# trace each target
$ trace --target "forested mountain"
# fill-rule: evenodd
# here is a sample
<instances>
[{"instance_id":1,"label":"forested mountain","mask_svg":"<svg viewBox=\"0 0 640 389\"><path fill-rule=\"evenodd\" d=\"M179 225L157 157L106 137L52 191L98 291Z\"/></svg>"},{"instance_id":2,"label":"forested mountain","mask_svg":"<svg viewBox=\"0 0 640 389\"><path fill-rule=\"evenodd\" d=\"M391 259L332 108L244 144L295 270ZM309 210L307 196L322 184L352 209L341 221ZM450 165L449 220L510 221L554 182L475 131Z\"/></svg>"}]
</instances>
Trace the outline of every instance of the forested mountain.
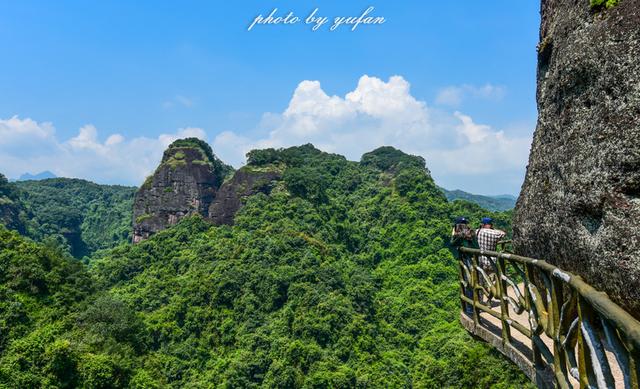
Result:
<instances>
[{"instance_id":1,"label":"forested mountain","mask_svg":"<svg viewBox=\"0 0 640 389\"><path fill-rule=\"evenodd\" d=\"M275 169L282 173L268 193L259 192L245 197L232 225L214 226L200 215L191 216L138 244L98 251L86 266L55 247L32 242L0 226L0 334L0 387L122 387L145 388L184 387L490 387L529 386L520 371L487 346L471 339L458 323L459 310L457 264L448 246L452 218L461 214L476 220L489 214L501 227L508 227L510 214L487 212L475 204L462 201L449 203L430 177L422 159L384 147L364 155L360 163L307 146L251 151L246 168L264 172Z\"/></svg>"},{"instance_id":2,"label":"forested mountain","mask_svg":"<svg viewBox=\"0 0 640 389\"><path fill-rule=\"evenodd\" d=\"M515 207L516 201L516 197L509 195L488 196L469 193L461 190L449 190L441 188L449 201L464 200L475 203L488 210L495 211L504 211L511 210Z\"/></svg>"},{"instance_id":3,"label":"forested mountain","mask_svg":"<svg viewBox=\"0 0 640 389\"><path fill-rule=\"evenodd\" d=\"M10 184L14 189L16 199L26 214L26 235L40 241L47 239L53 240L69 249L73 256L80 258L101 249L106 249L131 240L131 211L133 199L136 188L131 187L100 185L80 179L56 178L33 181L21 181Z\"/></svg>"},{"instance_id":4,"label":"forested mountain","mask_svg":"<svg viewBox=\"0 0 640 389\"><path fill-rule=\"evenodd\" d=\"M9 182L3 174L0 174L0 224L4 225L11 229L18 231L24 234L26 232L25 221L27 218L26 212L24 206L20 200L20 194L18 189L13 184Z\"/></svg>"}]
</instances>

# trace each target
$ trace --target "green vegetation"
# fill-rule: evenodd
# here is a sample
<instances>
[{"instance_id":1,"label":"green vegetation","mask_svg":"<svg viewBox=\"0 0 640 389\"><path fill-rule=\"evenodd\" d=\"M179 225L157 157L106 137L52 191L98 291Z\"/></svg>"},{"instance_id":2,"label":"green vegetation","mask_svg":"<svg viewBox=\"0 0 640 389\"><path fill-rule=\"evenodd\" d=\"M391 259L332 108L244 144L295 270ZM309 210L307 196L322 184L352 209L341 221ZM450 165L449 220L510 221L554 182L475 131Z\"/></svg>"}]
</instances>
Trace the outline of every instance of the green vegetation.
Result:
<instances>
[{"instance_id":1,"label":"green vegetation","mask_svg":"<svg viewBox=\"0 0 640 389\"><path fill-rule=\"evenodd\" d=\"M283 173L286 167L283 163L264 163L266 164L254 165L252 164L246 165L240 168L239 171L245 171L249 173L273 172Z\"/></svg>"},{"instance_id":2,"label":"green vegetation","mask_svg":"<svg viewBox=\"0 0 640 389\"><path fill-rule=\"evenodd\" d=\"M27 218L26 211L19 198L20 196L20 192L15 185L9 183L4 175L0 174L0 224L6 225L10 229L16 230L22 233L26 232L25 222Z\"/></svg>"},{"instance_id":3,"label":"green vegetation","mask_svg":"<svg viewBox=\"0 0 640 389\"><path fill-rule=\"evenodd\" d=\"M365 166L371 166L386 171L393 169L399 170L403 168L411 168L411 167L423 170L426 169L424 158L418 156L408 155L401 151L389 146L383 146L371 152L364 154L361 159L361 164Z\"/></svg>"},{"instance_id":4,"label":"green vegetation","mask_svg":"<svg viewBox=\"0 0 640 389\"><path fill-rule=\"evenodd\" d=\"M77 360L70 349L72 342L63 335L73 327L73 313L79 310L78 306L94 292L92 280L84 265L61 251L55 246L34 243L0 225L0 386L20 388L53 387L73 387L78 378L76 372Z\"/></svg>"},{"instance_id":5,"label":"green vegetation","mask_svg":"<svg viewBox=\"0 0 640 389\"><path fill-rule=\"evenodd\" d=\"M247 160L248 166L262 166L270 164L276 164L282 161L283 156L283 152L280 152L272 148L266 148L268 149L252 150L247 153Z\"/></svg>"},{"instance_id":6,"label":"green vegetation","mask_svg":"<svg viewBox=\"0 0 640 389\"><path fill-rule=\"evenodd\" d=\"M133 199L136 188L130 187L100 185L78 179L56 178L37 181L26 181L14 183L28 218L26 225L26 235L36 240L42 241L47 239L56 241L61 245L67 247L73 256L81 258L101 249L106 249L131 240L131 214Z\"/></svg>"},{"instance_id":7,"label":"green vegetation","mask_svg":"<svg viewBox=\"0 0 640 389\"><path fill-rule=\"evenodd\" d=\"M464 215L477 220L488 212L467 201L448 202L419 159L389 148L375 150L359 163L306 146L251 154L257 167L276 163L284 169L281 189L249 197L234 226L214 227L196 215L138 245L124 245L93 254L89 267L64 254L57 246L34 243L0 226L0 363L0 387L129 387L138 388L194 387L522 387L530 384L517 368L481 342L474 341L458 323L459 307L456 263L447 245L453 216ZM490 213L501 227L508 226L509 214ZM85 196L85 186L75 195Z\"/></svg>"},{"instance_id":8,"label":"green vegetation","mask_svg":"<svg viewBox=\"0 0 640 389\"><path fill-rule=\"evenodd\" d=\"M621 0L590 0L590 2L592 9L600 9L604 8L608 9L613 7L617 5L620 1Z\"/></svg>"},{"instance_id":9,"label":"green vegetation","mask_svg":"<svg viewBox=\"0 0 640 389\"><path fill-rule=\"evenodd\" d=\"M179 167L183 167L187 166L187 162L184 160L176 159L172 158L168 160L164 162L163 161L163 165L167 165L171 167L171 169L175 170L176 169Z\"/></svg>"},{"instance_id":10,"label":"green vegetation","mask_svg":"<svg viewBox=\"0 0 640 389\"><path fill-rule=\"evenodd\" d=\"M477 204L485 209L493 211L505 211L513 209L516 203L516 198L510 195L488 196L473 194L459 190L455 190L451 191L441 188L445 195L449 201L464 200Z\"/></svg>"},{"instance_id":11,"label":"green vegetation","mask_svg":"<svg viewBox=\"0 0 640 389\"><path fill-rule=\"evenodd\" d=\"M135 221L137 223L141 223L146 220L150 219L154 216L150 214L144 214L139 216L138 216Z\"/></svg>"},{"instance_id":12,"label":"green vegetation","mask_svg":"<svg viewBox=\"0 0 640 389\"><path fill-rule=\"evenodd\" d=\"M174 141L168 148L167 151L174 151L174 149L187 148L199 149L203 153L202 157L212 163L219 158L214 155L210 146L205 142L197 138L185 138ZM184 152L179 151L173 156L181 154L183 159L185 157Z\"/></svg>"},{"instance_id":13,"label":"green vegetation","mask_svg":"<svg viewBox=\"0 0 640 389\"><path fill-rule=\"evenodd\" d=\"M153 183L153 180L154 174L147 176L141 187L142 188L148 189L152 187Z\"/></svg>"},{"instance_id":14,"label":"green vegetation","mask_svg":"<svg viewBox=\"0 0 640 389\"><path fill-rule=\"evenodd\" d=\"M185 151L189 149L194 149L200 151L202 157L191 162L200 165L212 165L214 173L216 177L216 181L221 184L225 178L231 175L234 170L231 166L225 164L218 158L214 154L210 146L205 142L197 138L187 138L174 141L165 152L162 164L166 164L174 169L181 165L186 165L186 156Z\"/></svg>"}]
</instances>

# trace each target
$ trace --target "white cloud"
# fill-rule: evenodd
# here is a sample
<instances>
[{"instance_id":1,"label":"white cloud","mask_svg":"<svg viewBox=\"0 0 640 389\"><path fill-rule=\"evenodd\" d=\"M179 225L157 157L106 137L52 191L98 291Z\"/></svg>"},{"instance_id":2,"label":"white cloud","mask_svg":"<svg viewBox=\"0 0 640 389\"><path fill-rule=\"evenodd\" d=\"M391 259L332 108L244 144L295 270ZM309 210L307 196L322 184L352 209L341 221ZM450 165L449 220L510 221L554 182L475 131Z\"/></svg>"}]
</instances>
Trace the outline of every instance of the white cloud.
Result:
<instances>
[{"instance_id":1,"label":"white cloud","mask_svg":"<svg viewBox=\"0 0 640 389\"><path fill-rule=\"evenodd\" d=\"M195 127L188 127L179 129L176 133L172 134L162 134L157 137L163 149L169 145L176 140L182 138L195 137L206 141L207 137L206 133L203 129Z\"/></svg>"},{"instance_id":2,"label":"white cloud","mask_svg":"<svg viewBox=\"0 0 640 389\"><path fill-rule=\"evenodd\" d=\"M215 153L221 160L238 166L243 163L244 157L253 147L254 143L250 138L236 134L230 131L224 131L216 136L211 146Z\"/></svg>"},{"instance_id":3,"label":"white cloud","mask_svg":"<svg viewBox=\"0 0 640 389\"><path fill-rule=\"evenodd\" d=\"M460 106L464 100L470 98L494 100L496 101L502 99L506 93L506 89L503 87L490 84L486 84L482 86L475 86L473 85L466 84L459 86L449 86L441 89L436 96L436 104L454 107Z\"/></svg>"},{"instance_id":4,"label":"white cloud","mask_svg":"<svg viewBox=\"0 0 640 389\"><path fill-rule=\"evenodd\" d=\"M0 120L0 144L10 144L27 135L32 139L48 139L52 137L55 131L52 124L48 122L38 124L38 123L30 119L21 120L16 115L11 118L6 120Z\"/></svg>"},{"instance_id":5,"label":"white cloud","mask_svg":"<svg viewBox=\"0 0 640 389\"><path fill-rule=\"evenodd\" d=\"M434 176L439 182L448 182L447 176L458 176L458 183L449 184L487 194L493 191L489 188L466 188L463 181L465 176L484 185L500 185L500 176L523 177L531 141L530 136L511 136L503 130L495 130L489 125L477 123L469 116L457 111L453 113L430 107L410 94L410 83L400 76L391 77L387 82L375 77L362 76L355 89L344 96L329 96L318 81L302 81L295 90L287 108L281 113L265 113L259 127L264 135L251 137L227 131L217 135L213 143L214 151L236 166L244 162L244 154L253 148L282 147L311 142L317 147L326 151L339 153L357 161L363 153L383 145L392 145L406 152L424 156ZM496 188L496 192L518 192L519 186L517 179L506 187ZM487 87L483 93L489 94L494 93L495 89ZM486 179L477 181L478 174Z\"/></svg>"},{"instance_id":6,"label":"white cloud","mask_svg":"<svg viewBox=\"0 0 640 389\"><path fill-rule=\"evenodd\" d=\"M185 107L191 107L193 104L193 100L191 99L181 95L177 95L175 98L176 101Z\"/></svg>"},{"instance_id":7,"label":"white cloud","mask_svg":"<svg viewBox=\"0 0 640 389\"><path fill-rule=\"evenodd\" d=\"M280 113L265 113L253 132L221 131L212 141L213 151L223 160L237 167L244 163L246 153L253 148L282 147L311 143L322 150L339 153L352 160L359 160L362 154L383 145L392 145L408 153L424 156L436 181L443 186L483 193L518 192L523 177L531 141L530 132L523 136L521 128L496 129L486 123L477 123L466 113L429 106L412 95L409 82L399 76L392 77L387 81L363 75L354 89L343 96L328 95L317 81L302 81L295 90L287 107ZM119 133L101 135L95 126L88 124L80 128L77 135L67 140L59 140L51 123L40 123L28 118L22 119L15 116L6 120L0 120L0 172L12 177L28 172L52 171L59 176L78 177L105 183L139 184L155 169L161 158L163 150L174 140L183 137L207 138L204 129L188 127L152 138L144 137L127 138ZM494 94L493 86L476 93Z\"/></svg>"},{"instance_id":8,"label":"white cloud","mask_svg":"<svg viewBox=\"0 0 640 389\"><path fill-rule=\"evenodd\" d=\"M481 142L487 138L490 134L491 128L490 126L477 124L473 122L472 118L457 111L454 112L454 116L459 119L461 123L455 128L460 134L464 135L467 141L472 144Z\"/></svg>"},{"instance_id":9,"label":"white cloud","mask_svg":"<svg viewBox=\"0 0 640 389\"><path fill-rule=\"evenodd\" d=\"M194 103L194 99L180 95L176 95L170 100L165 101L162 103L162 107L167 110L172 108L176 106L177 105L187 108L191 108L192 107Z\"/></svg>"},{"instance_id":10,"label":"white cloud","mask_svg":"<svg viewBox=\"0 0 640 389\"><path fill-rule=\"evenodd\" d=\"M459 106L462 102L463 98L463 92L461 88L452 86L441 89L436 97L436 103L443 105L455 106Z\"/></svg>"},{"instance_id":11,"label":"white cloud","mask_svg":"<svg viewBox=\"0 0 640 389\"><path fill-rule=\"evenodd\" d=\"M409 84L402 77L394 76L387 83L375 77L363 76L355 89L344 97L328 96L322 89L319 81L303 81L298 85L288 106L282 114L268 113L264 115L260 127L269 131L268 136L261 139L242 139L241 146L239 136L231 137L227 132L217 136L214 142L217 151L222 147L235 147L243 150L259 147L280 147L310 142L323 149L330 151L341 152L351 158L358 159L360 151L367 151L376 146L393 143L398 140L421 136L427 137L431 135L432 129L428 119L429 113L424 102L419 101L409 94ZM243 160L243 155L237 152L232 162L237 164Z\"/></svg>"},{"instance_id":12,"label":"white cloud","mask_svg":"<svg viewBox=\"0 0 640 389\"><path fill-rule=\"evenodd\" d=\"M125 139L122 135L118 134L114 134L110 136L109 136L105 142L105 145L110 146L114 146L123 142Z\"/></svg>"},{"instance_id":13,"label":"white cloud","mask_svg":"<svg viewBox=\"0 0 640 389\"><path fill-rule=\"evenodd\" d=\"M65 141L58 140L55 135L55 129L51 123L39 123L29 118L23 119L16 116L0 122L0 172L10 177L16 177L26 172L37 172L49 170L60 176L82 178L101 183L116 183L139 185L155 168L161 159L164 149L176 139L187 137L196 137L206 140L206 133L201 128L182 128L171 134L161 134L157 138L139 137L127 139L120 134L110 134L104 142L100 142L98 129L90 124L83 126L75 136ZM33 139L40 140L34 148Z\"/></svg>"}]
</instances>

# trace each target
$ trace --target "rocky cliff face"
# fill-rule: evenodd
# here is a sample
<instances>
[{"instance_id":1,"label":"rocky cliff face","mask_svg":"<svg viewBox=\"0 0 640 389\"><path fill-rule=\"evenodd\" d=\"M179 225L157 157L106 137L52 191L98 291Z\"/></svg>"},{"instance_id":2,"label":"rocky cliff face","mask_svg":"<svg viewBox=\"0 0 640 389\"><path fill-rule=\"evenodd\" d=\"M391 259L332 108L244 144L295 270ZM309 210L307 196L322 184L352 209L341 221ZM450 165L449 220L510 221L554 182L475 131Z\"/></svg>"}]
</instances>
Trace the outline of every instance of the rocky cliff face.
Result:
<instances>
[{"instance_id":1,"label":"rocky cliff face","mask_svg":"<svg viewBox=\"0 0 640 389\"><path fill-rule=\"evenodd\" d=\"M623 0L611 8L592 8L589 1L543 0L537 75L537 96L539 115L525 180L514 214L514 241L517 251L525 255L540 257L577 274L640 317L640 0Z\"/></svg>"},{"instance_id":2,"label":"rocky cliff face","mask_svg":"<svg viewBox=\"0 0 640 389\"><path fill-rule=\"evenodd\" d=\"M218 225L225 224L229 225L233 224L233 219L238 210L242 207L244 199L247 197L261 192L266 194L270 193L276 181L281 178L281 173L276 170L257 170L247 166L236 171L232 179L224 183L217 192L216 197L209 208L209 217L213 223Z\"/></svg>"},{"instance_id":3,"label":"rocky cliff face","mask_svg":"<svg viewBox=\"0 0 640 389\"><path fill-rule=\"evenodd\" d=\"M208 144L195 138L174 141L165 152L161 163L152 176L148 178L137 193L135 198L133 214L134 220L134 243L138 242L163 229L178 222L182 217L197 214L207 217L209 207L225 177L231 170L230 166L225 165L214 156Z\"/></svg>"},{"instance_id":4,"label":"rocky cliff face","mask_svg":"<svg viewBox=\"0 0 640 389\"><path fill-rule=\"evenodd\" d=\"M224 224L231 225L235 215L242 206L246 197L261 192L267 194L281 177L281 171L275 166L246 166L235 172L232 177L224 181L232 172L232 168L219 161L205 142L193 138L175 141L165 152L161 163L154 173L142 186L136 195L134 205L134 243L140 242L155 233L175 224L183 217L198 214L218 225Z\"/></svg>"}]
</instances>

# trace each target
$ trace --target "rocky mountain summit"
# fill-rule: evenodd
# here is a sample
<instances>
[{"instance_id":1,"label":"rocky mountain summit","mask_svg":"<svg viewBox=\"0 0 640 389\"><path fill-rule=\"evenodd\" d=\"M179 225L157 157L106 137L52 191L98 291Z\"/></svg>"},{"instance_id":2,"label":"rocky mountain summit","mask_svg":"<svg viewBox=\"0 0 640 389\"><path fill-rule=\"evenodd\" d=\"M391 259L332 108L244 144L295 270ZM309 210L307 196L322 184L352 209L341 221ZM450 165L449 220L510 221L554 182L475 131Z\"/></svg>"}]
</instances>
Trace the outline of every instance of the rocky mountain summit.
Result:
<instances>
[{"instance_id":1,"label":"rocky mountain summit","mask_svg":"<svg viewBox=\"0 0 640 389\"><path fill-rule=\"evenodd\" d=\"M207 215L209 207L214 198L226 175L232 172L232 168L224 164L216 158L208 144L196 138L189 138L176 141L170 145L164 154L161 163L152 176L148 178L136 194L133 211L134 223L133 242L138 242L163 229L178 222L183 217L195 214Z\"/></svg>"},{"instance_id":2,"label":"rocky mountain summit","mask_svg":"<svg viewBox=\"0 0 640 389\"><path fill-rule=\"evenodd\" d=\"M580 275L597 288L606 291L609 296L636 316L640 318L640 0L604 1L561 1L543 0L537 75L537 98L539 115L525 180L516 206L514 220L514 242L518 253L546 259L560 267Z\"/></svg>"},{"instance_id":3,"label":"rocky mountain summit","mask_svg":"<svg viewBox=\"0 0 640 389\"><path fill-rule=\"evenodd\" d=\"M232 224L236 212L242 207L244 198L259 192L269 193L274 180L281 177L277 169L244 167L234 172L233 168L223 163L215 156L207 143L195 138L188 138L173 142L165 152L162 161L152 176L148 178L136 194L133 212L134 221L133 242L137 243L162 230L177 223L183 217L198 214L218 225L223 224Z\"/></svg>"}]
</instances>

